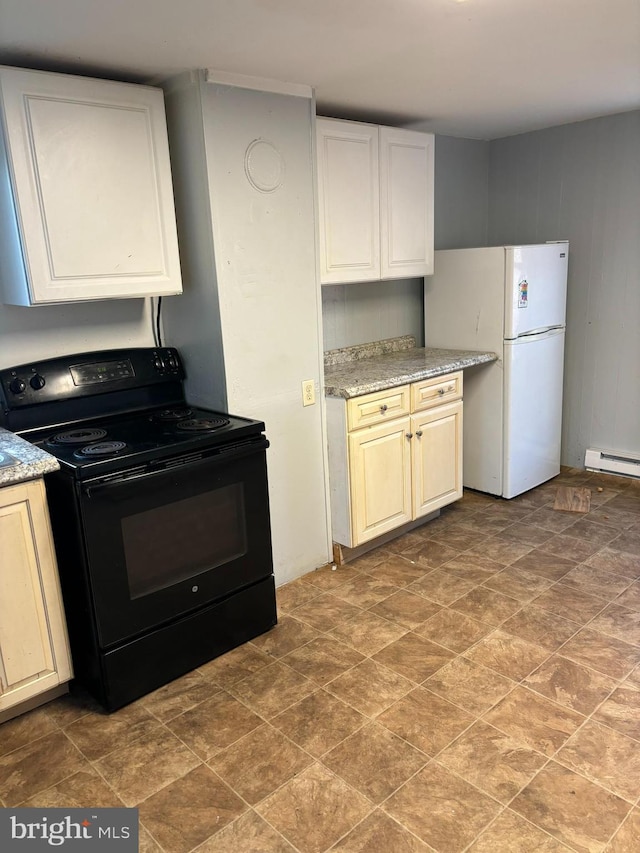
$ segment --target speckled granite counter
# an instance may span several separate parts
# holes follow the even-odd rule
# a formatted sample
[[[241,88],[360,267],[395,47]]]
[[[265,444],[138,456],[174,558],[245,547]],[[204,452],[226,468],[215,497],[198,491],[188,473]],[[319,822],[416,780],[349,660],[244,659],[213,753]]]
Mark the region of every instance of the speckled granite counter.
[[[325,352],[325,396],[349,398],[449,373],[480,364],[496,361],[498,357],[496,353],[484,351],[467,351],[448,349],[415,347],[415,339],[409,336]]]
[[[0,454],[9,454],[18,464],[7,467],[0,467],[0,487],[41,477],[45,474],[59,469],[59,464],[55,457],[17,436],[13,433],[0,427]]]

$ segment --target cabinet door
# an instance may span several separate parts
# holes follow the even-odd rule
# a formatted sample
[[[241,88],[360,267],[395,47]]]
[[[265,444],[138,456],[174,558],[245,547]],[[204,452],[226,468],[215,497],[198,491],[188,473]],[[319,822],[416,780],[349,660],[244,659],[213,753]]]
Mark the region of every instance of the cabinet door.
[[[0,492],[0,711],[17,704],[69,680],[71,676],[69,652],[51,535],[42,480],[2,488]]]
[[[380,279],[378,137],[378,126],[319,118],[316,123],[317,137],[318,186],[321,283],[326,284]]]
[[[181,293],[181,282],[163,95],[161,90],[143,86],[19,69],[0,69],[6,152],[13,193],[12,210],[7,197],[2,202],[6,250],[22,254],[23,280],[9,283],[5,300],[19,305]]]
[[[411,417],[411,427],[413,434],[413,506],[414,518],[418,518],[462,497],[462,401],[436,407]]]
[[[411,447],[409,433],[410,421],[408,417],[358,431],[349,434],[349,466],[351,481],[350,490],[353,546],[359,545],[411,520]]]
[[[434,238],[433,215],[434,183],[434,135],[381,126],[380,133],[381,250],[381,275],[382,279],[429,275],[433,273],[433,252]]]

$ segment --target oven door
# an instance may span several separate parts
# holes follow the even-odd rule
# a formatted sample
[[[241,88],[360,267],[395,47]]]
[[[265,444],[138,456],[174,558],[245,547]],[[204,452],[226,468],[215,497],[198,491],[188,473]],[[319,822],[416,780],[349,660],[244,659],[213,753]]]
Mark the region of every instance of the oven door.
[[[272,561],[265,451],[269,442],[264,437],[216,449],[215,454],[185,461],[175,460],[154,463],[162,468],[121,479],[89,482],[81,487],[80,506],[85,539],[86,563],[100,646],[104,648],[156,628],[180,616],[228,596],[272,574]]]

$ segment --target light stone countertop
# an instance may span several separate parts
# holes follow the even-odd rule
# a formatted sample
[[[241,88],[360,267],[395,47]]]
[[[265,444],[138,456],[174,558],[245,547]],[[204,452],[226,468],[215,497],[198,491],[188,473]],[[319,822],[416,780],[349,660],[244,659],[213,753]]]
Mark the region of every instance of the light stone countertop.
[[[8,454],[15,459],[18,464],[7,467],[0,467],[0,486],[14,484],[41,477],[45,474],[59,469],[59,463],[55,457],[7,430],[0,428],[0,454]]]
[[[350,398],[454,372],[473,366],[498,360],[498,355],[494,352],[415,347],[415,340],[408,336],[400,338],[325,352],[325,396]]]

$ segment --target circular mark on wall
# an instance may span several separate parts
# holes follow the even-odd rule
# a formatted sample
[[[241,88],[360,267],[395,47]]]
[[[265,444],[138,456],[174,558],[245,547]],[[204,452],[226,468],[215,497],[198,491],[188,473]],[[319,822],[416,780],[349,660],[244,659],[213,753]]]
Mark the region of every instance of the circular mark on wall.
[[[273,192],[282,185],[284,177],[284,162],[280,153],[273,144],[262,139],[255,139],[248,147],[245,154],[245,171],[249,181],[255,189],[265,193]]]

